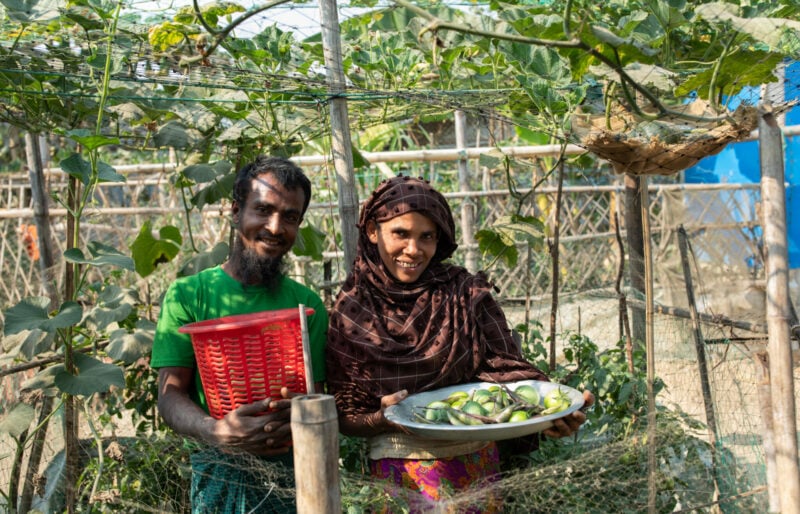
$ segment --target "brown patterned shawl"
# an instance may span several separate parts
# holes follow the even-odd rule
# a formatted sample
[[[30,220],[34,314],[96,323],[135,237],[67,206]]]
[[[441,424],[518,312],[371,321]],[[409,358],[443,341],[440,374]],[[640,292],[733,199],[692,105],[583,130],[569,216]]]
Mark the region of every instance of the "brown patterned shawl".
[[[457,247],[454,240],[455,228],[451,210],[445,198],[424,180],[400,176],[382,182],[363,207],[360,217],[357,255],[353,268],[342,287],[331,315],[327,351],[327,377],[330,390],[341,413],[358,414],[379,411],[381,397],[406,388],[410,394],[456,384],[477,381],[503,382],[524,379],[548,380],[545,376],[522,357],[502,311],[491,294],[491,285],[482,274],[474,275],[461,267],[443,263]],[[366,236],[366,222],[371,219],[380,222],[414,211],[422,213],[436,223],[440,230],[437,251],[428,268],[415,283],[405,284],[394,279],[385,269],[375,245]]]

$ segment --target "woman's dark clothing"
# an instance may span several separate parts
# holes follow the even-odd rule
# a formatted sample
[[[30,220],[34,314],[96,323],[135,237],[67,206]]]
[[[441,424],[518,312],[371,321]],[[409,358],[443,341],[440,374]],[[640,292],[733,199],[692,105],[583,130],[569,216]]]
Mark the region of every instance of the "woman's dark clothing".
[[[492,295],[492,286],[482,274],[473,275],[462,267],[443,263],[457,247],[454,241],[454,221],[447,201],[425,181],[408,177],[396,177],[382,183],[363,207],[359,222],[360,233],[355,263],[338,296],[331,315],[327,349],[327,381],[341,414],[359,414],[379,411],[381,397],[406,388],[410,394],[456,384],[476,381],[505,382],[527,379],[547,380],[545,375],[525,360],[512,336],[505,317]],[[365,228],[368,221],[382,222],[410,212],[418,212],[430,218],[439,228],[436,254],[419,280],[410,284],[399,282],[386,271],[375,245],[369,241]]]

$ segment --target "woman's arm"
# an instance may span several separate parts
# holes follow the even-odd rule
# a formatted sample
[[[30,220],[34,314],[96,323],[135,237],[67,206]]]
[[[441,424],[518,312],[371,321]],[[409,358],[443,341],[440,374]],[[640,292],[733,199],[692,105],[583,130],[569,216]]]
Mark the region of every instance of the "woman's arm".
[[[381,398],[381,410],[372,413],[360,414],[349,414],[340,412],[339,419],[339,429],[342,434],[350,436],[365,437],[370,437],[389,432],[407,432],[406,429],[389,421],[384,415],[384,410],[391,405],[397,404],[408,396],[407,390],[403,390]]]

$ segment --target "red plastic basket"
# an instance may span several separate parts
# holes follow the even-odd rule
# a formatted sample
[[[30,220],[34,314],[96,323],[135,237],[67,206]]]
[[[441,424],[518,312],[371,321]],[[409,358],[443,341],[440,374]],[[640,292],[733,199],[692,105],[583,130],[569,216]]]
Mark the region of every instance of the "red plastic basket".
[[[306,393],[306,379],[299,307],[286,309],[225,317],[192,323],[182,326],[179,331],[191,335],[197,363],[210,414],[214,419],[219,419],[239,406],[268,398],[279,399],[281,388],[285,386],[292,392]],[[313,308],[305,308],[306,315],[314,314]]]

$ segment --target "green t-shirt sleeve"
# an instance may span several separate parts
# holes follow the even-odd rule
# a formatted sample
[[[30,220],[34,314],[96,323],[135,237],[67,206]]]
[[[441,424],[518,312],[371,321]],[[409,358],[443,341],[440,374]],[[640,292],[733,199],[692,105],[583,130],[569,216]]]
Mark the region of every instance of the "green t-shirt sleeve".
[[[171,283],[163,300],[156,329],[151,356],[151,367],[156,368],[177,366],[182,367],[195,367],[196,363],[190,335],[177,331],[180,327],[195,320],[188,307],[193,304],[185,296],[186,292],[181,281]]]

